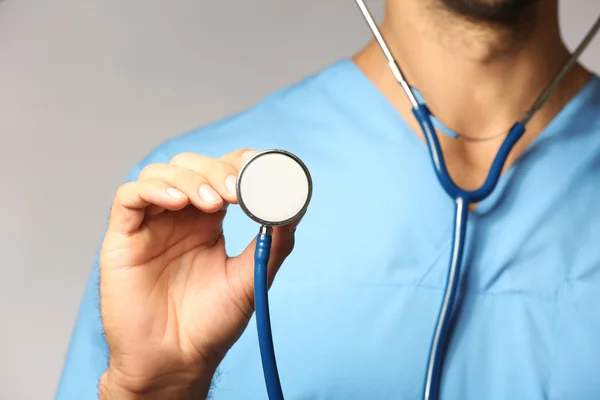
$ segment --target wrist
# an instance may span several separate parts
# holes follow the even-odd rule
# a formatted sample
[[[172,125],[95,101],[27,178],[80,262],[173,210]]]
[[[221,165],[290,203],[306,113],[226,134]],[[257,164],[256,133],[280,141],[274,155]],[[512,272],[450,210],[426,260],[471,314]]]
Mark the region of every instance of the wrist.
[[[212,378],[214,372],[199,375],[193,379],[178,377],[158,377],[152,380],[134,379],[123,374],[116,370],[110,368],[101,376],[99,387],[99,400],[137,400],[170,399],[175,400],[202,399],[206,399],[210,389]]]

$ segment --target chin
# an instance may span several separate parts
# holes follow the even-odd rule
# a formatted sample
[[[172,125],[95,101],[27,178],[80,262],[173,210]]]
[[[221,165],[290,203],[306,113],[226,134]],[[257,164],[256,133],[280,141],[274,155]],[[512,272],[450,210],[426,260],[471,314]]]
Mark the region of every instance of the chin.
[[[474,22],[504,25],[518,25],[539,0],[438,0],[452,13]]]

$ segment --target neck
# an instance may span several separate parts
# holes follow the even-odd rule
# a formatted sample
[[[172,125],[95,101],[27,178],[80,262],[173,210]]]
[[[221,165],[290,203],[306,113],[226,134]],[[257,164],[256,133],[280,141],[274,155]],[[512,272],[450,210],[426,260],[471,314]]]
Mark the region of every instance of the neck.
[[[433,114],[446,126],[461,135],[472,137],[489,137],[501,134],[523,115],[564,64],[570,55],[560,36],[557,0],[542,0],[535,2],[517,24],[505,25],[468,21],[440,5],[440,0],[390,0],[387,4],[386,14],[381,31],[409,83],[420,91]],[[403,115],[410,116],[410,106],[388,69],[386,61],[376,43],[372,41],[355,59],[357,63]],[[528,131],[539,132],[581,88],[590,76],[579,64],[567,76],[557,90],[528,126]]]

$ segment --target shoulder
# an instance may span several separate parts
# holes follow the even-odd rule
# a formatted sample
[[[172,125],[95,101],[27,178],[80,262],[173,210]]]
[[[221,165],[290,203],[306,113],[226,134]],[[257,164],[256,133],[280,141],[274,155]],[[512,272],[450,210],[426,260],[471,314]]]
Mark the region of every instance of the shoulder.
[[[218,157],[242,147],[251,148],[259,150],[269,148],[292,148],[300,142],[310,141],[311,132],[316,135],[315,127],[331,124],[332,112],[340,96],[336,93],[347,79],[352,77],[351,61],[343,59],[321,70],[275,92],[250,107],[169,139],[158,145],[131,170],[128,179],[135,179],[140,170],[146,165],[157,162],[167,162],[175,155],[182,152],[193,152],[213,157]]]
[[[160,143],[130,170],[126,180],[135,180],[142,169],[148,164],[169,162],[172,157],[181,152],[194,152],[216,158],[241,147],[257,149],[282,148],[301,154],[308,152],[321,144],[312,140],[325,130],[317,127],[331,126],[332,111],[340,97],[338,93],[348,78],[352,79],[352,67],[349,61],[342,60],[296,83],[277,91],[251,107]],[[88,281],[71,338],[55,399],[88,399],[97,398],[97,389],[99,378],[107,366],[108,350],[103,334],[103,329],[99,308],[98,284],[99,274],[99,261],[97,255]]]

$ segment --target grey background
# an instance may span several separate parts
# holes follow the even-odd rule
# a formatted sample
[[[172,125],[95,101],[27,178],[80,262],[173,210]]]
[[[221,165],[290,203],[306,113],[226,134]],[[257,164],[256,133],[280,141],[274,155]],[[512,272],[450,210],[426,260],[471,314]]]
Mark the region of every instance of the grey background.
[[[96,2],[76,0],[7,0],[0,3],[0,301],[0,399],[51,399],[54,394],[77,311],[113,195],[129,169],[161,141],[251,105],[272,91],[292,83],[359,49],[370,36],[352,0],[256,0],[252,1],[152,0],[105,0]],[[564,38],[572,48],[582,36],[600,12],[599,0],[570,0],[561,3]],[[584,64],[600,72],[600,36],[583,56]],[[384,0],[373,0],[368,4],[381,16]]]

